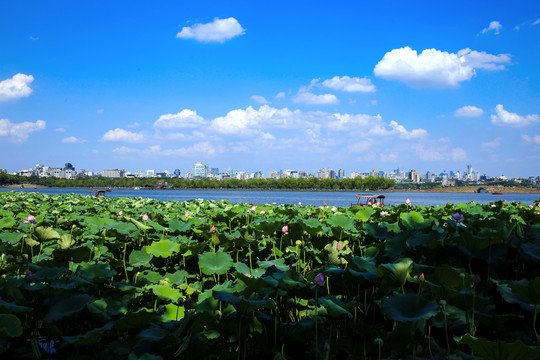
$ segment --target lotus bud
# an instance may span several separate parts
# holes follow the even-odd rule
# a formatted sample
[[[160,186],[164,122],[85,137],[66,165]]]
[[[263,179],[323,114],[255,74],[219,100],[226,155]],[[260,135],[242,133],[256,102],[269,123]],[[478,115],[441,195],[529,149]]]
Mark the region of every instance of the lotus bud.
[[[423,272],[421,275],[420,273],[419,279],[421,282],[425,282],[425,277]]]
[[[323,274],[321,273],[320,273],[316,275],[314,279],[314,283],[319,286],[324,286],[325,284],[325,279]]]
[[[374,344],[375,344],[380,347],[382,347],[384,344],[383,340],[381,338],[377,338],[374,340]]]
[[[145,221],[147,221],[149,218],[147,214],[145,214],[147,213],[143,214],[142,219]]]
[[[26,272],[27,277],[28,276],[33,276],[32,272],[29,270]]]
[[[28,218],[28,222],[32,222],[32,223],[36,222],[36,220],[34,216],[33,215],[29,215]]]
[[[301,240],[297,240],[296,242],[296,246],[301,246],[302,245],[302,241]]]
[[[282,227],[282,232],[286,234],[288,233],[288,225],[286,225]]]
[[[336,250],[340,251],[342,247],[339,241],[338,243],[337,241],[336,246]]]

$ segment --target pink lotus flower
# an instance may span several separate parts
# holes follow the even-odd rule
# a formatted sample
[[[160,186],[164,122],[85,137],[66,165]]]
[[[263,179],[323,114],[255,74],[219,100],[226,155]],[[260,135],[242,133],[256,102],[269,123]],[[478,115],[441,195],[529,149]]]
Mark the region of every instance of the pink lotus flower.
[[[26,220],[23,220],[22,223],[26,224],[30,223]]]
[[[115,216],[115,214],[111,214],[111,217],[114,218]]]
[[[301,206],[303,204],[300,202],[298,202],[298,206]]]
[[[380,214],[380,216],[387,216],[390,214],[386,211],[381,211]]]
[[[35,217],[33,215],[29,215],[28,218],[28,222],[30,222],[35,223],[36,221]]]
[[[123,215],[123,211],[119,211],[118,215],[119,214],[121,217]]]
[[[422,283],[423,282],[425,281],[425,277],[423,272],[419,277],[419,279]]]
[[[332,212],[336,212],[337,210],[337,208],[336,207],[332,207],[331,210]]]
[[[211,232],[215,232],[216,230],[215,226],[213,225],[210,230]]]
[[[254,211],[258,210],[257,209],[257,206],[253,205],[255,206],[252,206],[251,210]]]
[[[147,221],[149,218],[147,214],[145,214],[147,213],[143,214],[142,219],[145,221]]]
[[[531,204],[530,206],[529,204],[529,208],[533,209],[531,208],[535,207]]]
[[[288,233],[288,225],[286,225],[282,227],[282,232],[286,234]]]
[[[185,215],[186,218],[189,218],[191,215],[191,213],[187,211],[186,211],[184,215]]]
[[[32,272],[29,270],[26,272],[27,277],[28,276],[33,276]]]
[[[340,243],[341,242],[337,242],[336,244],[336,248],[339,252],[340,251],[342,247]]]
[[[316,275],[314,279],[314,283],[319,286],[324,286],[325,284],[325,279],[323,274],[321,273],[320,273]]]
[[[265,209],[264,211],[263,209],[260,213],[261,215],[265,215],[266,213]]]
[[[496,207],[496,205],[494,204],[492,204],[491,207]]]
[[[407,198],[405,202],[406,202],[406,204],[410,206],[411,204],[411,202],[409,198]]]
[[[323,204],[323,206],[327,206],[326,200]]]

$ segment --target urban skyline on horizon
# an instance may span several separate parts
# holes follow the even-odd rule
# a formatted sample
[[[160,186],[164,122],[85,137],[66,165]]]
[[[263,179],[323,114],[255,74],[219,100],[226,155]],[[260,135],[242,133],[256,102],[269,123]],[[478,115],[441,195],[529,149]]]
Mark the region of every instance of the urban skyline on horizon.
[[[62,164],[68,157],[84,169],[189,169],[195,160],[250,172],[283,169],[305,169],[312,172],[327,166],[360,171],[403,169],[415,169],[421,173],[438,169],[461,169],[471,163],[490,176],[529,177],[540,173],[540,3],[528,0],[477,2],[359,2],[347,0],[336,3],[278,0],[270,4],[239,1],[181,2],[166,0],[155,3],[121,0],[111,3],[100,0],[88,3],[59,0],[54,2],[30,1],[1,3],[0,11],[5,16],[0,25],[0,151],[5,155],[0,166],[13,171],[41,164]]]

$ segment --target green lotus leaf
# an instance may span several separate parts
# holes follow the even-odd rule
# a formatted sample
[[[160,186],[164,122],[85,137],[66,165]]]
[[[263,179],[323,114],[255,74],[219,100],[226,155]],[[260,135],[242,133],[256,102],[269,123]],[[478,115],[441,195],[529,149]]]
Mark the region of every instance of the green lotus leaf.
[[[372,207],[356,207],[357,210],[355,214],[355,219],[362,222],[367,222],[375,211]]]
[[[128,236],[132,234],[138,230],[138,229],[139,228],[132,223],[120,222],[116,222],[114,223],[109,225],[105,225],[103,229],[109,229],[115,231],[119,234]]]
[[[536,346],[528,346],[520,340],[510,343],[499,340],[495,342],[481,338],[477,338],[466,334],[458,340],[458,344],[465,344],[469,346],[475,355],[479,356],[484,359],[497,360],[535,360],[540,358],[540,347]]]
[[[343,215],[334,215],[334,216],[328,218],[327,224],[331,226],[347,229],[350,229],[354,227],[354,220],[351,218],[347,216]]]
[[[39,241],[42,242],[51,240],[60,239],[60,235],[51,227],[45,228],[41,226],[34,228],[34,233],[35,233]]]
[[[28,237],[26,238],[25,239],[25,243],[31,247],[38,246],[41,244],[37,241],[29,237]]]
[[[257,263],[260,268],[265,269],[274,266],[279,270],[282,271],[288,271],[291,267],[285,264],[285,259],[283,258],[279,258],[281,259],[277,259],[269,261],[260,261]],[[246,272],[249,273],[249,272],[250,271]]]
[[[525,279],[518,281],[496,281],[497,288],[504,300],[510,303],[517,303],[524,309],[533,313],[536,307],[537,311],[540,307],[540,277],[537,277],[532,280],[528,281]]]
[[[107,279],[112,277],[116,274],[115,270],[110,269],[110,264],[102,262],[97,263],[91,262],[92,263],[85,262],[77,264],[77,275],[83,278],[88,280],[99,279]]]
[[[169,231],[172,233],[183,233],[187,232],[190,228],[192,224],[188,222],[184,222],[176,219],[172,219],[169,223]]]
[[[144,250],[133,250],[130,255],[129,258],[129,263],[131,266],[138,267],[148,267],[150,262],[153,257],[153,256],[146,251]]]
[[[144,232],[149,230],[153,228],[133,218],[126,216],[124,216],[125,219],[129,221],[136,226],[137,229]]]
[[[71,234],[63,234],[57,242],[60,248],[64,250],[69,248],[73,245],[75,244],[75,240],[73,238]]]
[[[157,312],[146,308],[143,308],[135,312],[127,312],[124,317],[116,321],[113,327],[118,330],[124,330],[136,328],[141,328],[145,327],[149,324],[155,320],[158,320],[161,315],[161,312]]]
[[[59,301],[52,305],[48,313],[43,320],[46,322],[52,322],[74,314],[79,312],[83,310],[90,301],[95,300],[92,296],[85,294],[81,294],[77,295],[64,297]]]
[[[350,318],[352,318],[353,317],[351,313],[344,308],[345,305],[340,301],[334,298],[331,298],[327,296],[328,297],[322,297],[318,298],[318,303],[324,307],[327,311],[330,316],[335,317],[342,315],[346,315]]]
[[[33,309],[32,308],[24,306],[17,305],[15,302],[11,303],[12,302],[7,302],[0,298],[0,310],[8,312],[23,312],[30,311]]]
[[[199,266],[202,272],[207,275],[217,274],[218,275],[223,275],[231,268],[233,264],[233,260],[231,256],[227,253],[219,252],[207,252],[199,255]]]
[[[255,311],[261,309],[276,309],[276,304],[273,299],[258,300],[254,300],[246,299],[242,296],[237,296],[229,292],[225,291],[213,291],[213,296],[214,298],[224,302],[229,303],[235,307],[238,311],[243,312],[248,312]]]
[[[402,287],[405,285],[407,277],[412,269],[413,261],[408,258],[403,258],[405,259],[400,259],[395,262],[391,264],[382,264],[377,267],[376,272],[377,275],[382,278],[382,282],[381,286],[384,292],[387,292],[393,288]]]
[[[153,285],[149,285],[148,288],[152,290],[152,291],[159,299],[164,300],[168,300],[174,302],[176,302],[179,298],[183,297],[182,296],[181,292],[177,289],[173,288],[168,285],[160,285],[157,284]]]
[[[0,218],[0,229],[6,229],[14,227],[16,225],[16,221],[11,217],[4,217]]]
[[[164,239],[157,242],[153,242],[152,245],[144,247],[148,254],[158,257],[167,258],[172,256],[174,252],[175,253],[179,252],[180,248],[180,244],[174,242],[167,239]]]
[[[180,270],[173,273],[166,273],[164,277],[169,279],[169,283],[175,285],[179,285],[184,283],[186,277],[190,275],[187,271],[183,270]]]
[[[408,212],[404,212],[400,213],[400,218],[403,223],[407,228],[412,229],[416,228],[418,224],[423,223],[424,219],[420,213],[416,211],[410,211]]]
[[[0,336],[17,337],[22,335],[23,330],[21,322],[17,316],[10,314],[0,314]]]
[[[144,341],[158,341],[162,339],[167,335],[167,331],[164,329],[153,325],[148,328],[143,330],[138,334],[138,338]]]
[[[114,323],[108,323],[101,327],[90,330],[85,333],[80,335],[70,336],[62,336],[64,343],[62,346],[71,345],[84,346],[88,346],[93,345],[99,342],[106,331],[112,329]]]
[[[428,301],[417,294],[411,293],[406,294],[396,294],[383,298],[380,305],[381,313],[385,316],[395,321],[402,322],[411,322],[428,319],[437,314],[439,310],[439,305],[433,302]]]
[[[175,304],[171,303],[164,305],[165,311],[161,317],[162,322],[176,321],[180,321],[183,317],[184,318],[185,313],[185,309],[184,306],[178,306]]]
[[[10,232],[4,231],[0,233],[0,239],[1,241],[12,245],[17,243],[20,242],[21,238],[23,237],[23,233],[14,233]]]

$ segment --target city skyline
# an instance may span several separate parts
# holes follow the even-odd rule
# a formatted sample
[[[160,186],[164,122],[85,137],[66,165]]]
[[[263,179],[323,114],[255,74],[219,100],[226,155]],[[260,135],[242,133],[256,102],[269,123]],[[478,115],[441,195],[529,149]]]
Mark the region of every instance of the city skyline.
[[[438,169],[462,170],[470,163],[490,176],[527,177],[540,175],[540,27],[540,3],[532,1],[494,2],[410,3],[388,2],[366,3],[343,1],[333,5],[313,1],[254,3],[244,1],[192,3],[165,1],[155,4],[138,1],[75,3],[65,0],[49,3],[33,0],[22,3],[6,2],[0,5],[4,18],[0,25],[0,48],[3,54],[0,66],[0,149],[4,154],[0,167],[12,172],[39,164],[62,164],[69,160],[78,168],[99,170],[119,168],[138,170],[190,169],[195,161],[250,172],[295,169],[311,172],[328,167],[350,171],[414,169],[421,174]]]

